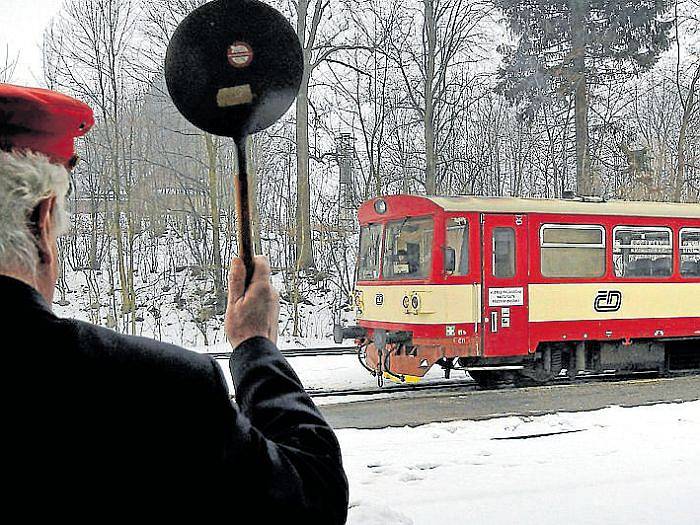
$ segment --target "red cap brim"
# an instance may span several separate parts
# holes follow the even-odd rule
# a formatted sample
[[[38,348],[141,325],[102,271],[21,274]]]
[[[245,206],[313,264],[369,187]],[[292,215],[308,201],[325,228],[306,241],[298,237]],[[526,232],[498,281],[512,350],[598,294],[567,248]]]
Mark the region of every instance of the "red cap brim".
[[[93,113],[89,106],[75,99],[50,90],[23,87],[0,83],[0,148],[9,151],[31,151],[47,155],[53,162],[68,166],[75,156],[74,139],[87,133],[94,124]]]

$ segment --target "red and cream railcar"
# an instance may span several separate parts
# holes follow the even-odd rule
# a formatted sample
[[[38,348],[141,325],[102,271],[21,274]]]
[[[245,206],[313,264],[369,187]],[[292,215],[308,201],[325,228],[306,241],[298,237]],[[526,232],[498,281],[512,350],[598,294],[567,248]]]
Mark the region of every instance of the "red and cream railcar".
[[[695,368],[700,360],[700,204],[611,202],[577,199],[555,201],[502,198],[391,196],[366,202],[359,210],[361,236],[355,295],[357,326],[336,328],[336,340],[352,338],[362,345],[365,365],[376,374],[400,380],[416,380],[436,363],[447,369],[467,369],[476,380],[488,382],[508,372],[544,382],[565,369],[574,374],[581,371]]]

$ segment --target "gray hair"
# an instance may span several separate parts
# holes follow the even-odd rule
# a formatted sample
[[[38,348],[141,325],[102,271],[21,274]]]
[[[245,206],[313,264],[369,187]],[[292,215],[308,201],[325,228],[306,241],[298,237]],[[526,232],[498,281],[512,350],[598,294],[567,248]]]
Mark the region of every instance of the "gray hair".
[[[65,232],[68,222],[66,207],[66,197],[70,184],[68,170],[64,167],[51,163],[47,157],[42,154],[9,152],[0,151],[0,269],[12,269],[30,271],[33,275],[38,265],[37,242],[30,223],[32,214],[41,201],[54,195],[57,199],[53,214],[54,227],[57,235]]]

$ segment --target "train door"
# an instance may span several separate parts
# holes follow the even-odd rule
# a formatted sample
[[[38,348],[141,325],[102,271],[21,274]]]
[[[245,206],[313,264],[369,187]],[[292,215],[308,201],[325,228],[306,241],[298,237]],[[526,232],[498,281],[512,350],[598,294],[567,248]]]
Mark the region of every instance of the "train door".
[[[510,356],[528,354],[528,253],[527,220],[526,215],[484,214],[482,218],[482,233],[483,251],[482,274],[483,291],[482,310],[482,347],[484,356]]]

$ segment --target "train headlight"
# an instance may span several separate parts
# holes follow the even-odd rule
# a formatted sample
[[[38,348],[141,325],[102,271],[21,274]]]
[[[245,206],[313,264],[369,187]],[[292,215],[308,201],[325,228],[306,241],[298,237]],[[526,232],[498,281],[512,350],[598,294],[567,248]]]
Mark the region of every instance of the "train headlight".
[[[421,301],[419,295],[416,293],[412,293],[409,295],[405,295],[403,298],[402,304],[406,313],[415,315],[418,314],[421,306]]]
[[[361,291],[356,291],[354,297],[354,301],[357,315],[362,315],[362,314],[364,310],[364,306],[363,295]]]
[[[363,303],[363,295],[361,291],[356,291],[354,295],[354,302],[356,306],[361,306]]]
[[[375,201],[374,206],[376,213],[381,214],[385,214],[387,211],[387,205],[386,201],[382,199],[379,199]]]
[[[411,308],[416,311],[419,310],[420,306],[420,299],[418,295],[413,295],[411,299]]]

